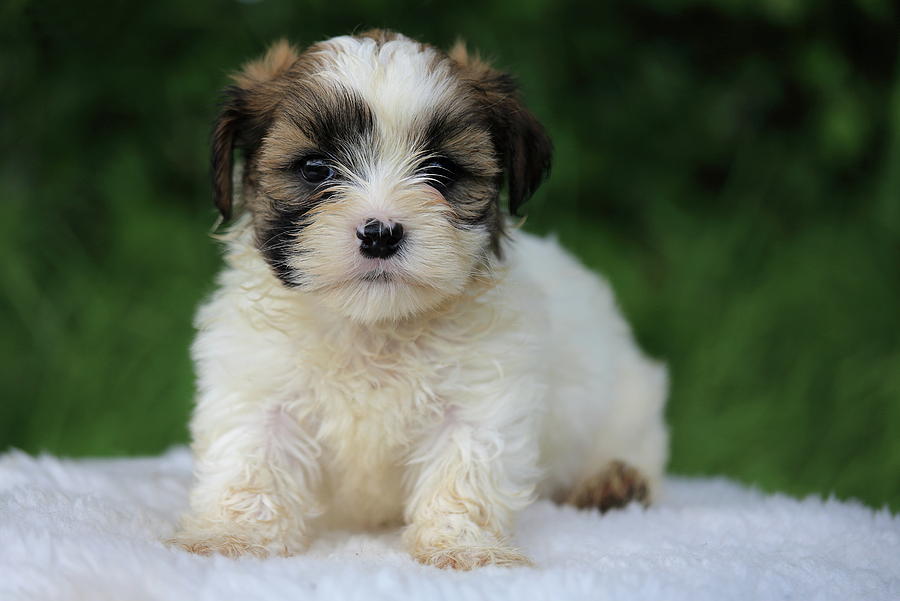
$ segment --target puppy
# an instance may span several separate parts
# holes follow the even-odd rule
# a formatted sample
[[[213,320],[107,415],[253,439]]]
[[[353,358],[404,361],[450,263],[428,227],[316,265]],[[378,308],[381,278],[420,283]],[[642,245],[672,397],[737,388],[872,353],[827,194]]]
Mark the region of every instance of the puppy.
[[[510,230],[501,209],[500,192],[505,183],[510,213],[515,214],[548,172],[552,146],[543,128],[520,102],[513,80],[456,46],[448,54],[395,33],[376,31],[320,42],[301,52],[280,41],[261,59],[244,66],[227,89],[211,142],[215,202],[224,218],[238,215],[226,238],[226,263],[216,291],[197,313],[194,352],[199,390],[191,427],[196,470],[190,508],[172,542],[196,553],[289,555],[303,552],[317,528],[373,528],[405,524],[404,541],[413,557],[424,564],[461,569],[530,563],[509,538],[514,516],[538,496],[600,510],[653,499],[667,458],[667,435],[662,416],[667,386],[665,369],[640,353],[607,285],[552,242]],[[244,156],[241,170],[233,169],[236,150]]]

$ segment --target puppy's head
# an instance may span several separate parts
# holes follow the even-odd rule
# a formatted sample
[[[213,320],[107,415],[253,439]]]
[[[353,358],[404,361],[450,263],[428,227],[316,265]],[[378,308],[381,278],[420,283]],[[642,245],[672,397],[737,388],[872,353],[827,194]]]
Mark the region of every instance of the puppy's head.
[[[366,322],[397,319],[424,311],[459,293],[499,252],[504,223],[498,195],[505,181],[512,214],[529,198],[550,167],[550,143],[538,121],[522,106],[511,78],[468,56],[460,45],[448,54],[393,33],[375,31],[353,37],[339,37],[314,45],[301,54],[284,42],[276,43],[263,58],[245,66],[228,89],[213,135],[212,166],[216,204],[226,220],[233,213],[232,184],[233,153],[239,149],[244,155],[242,210],[249,212],[259,251],[283,285],[317,297],[328,306],[356,320]]]

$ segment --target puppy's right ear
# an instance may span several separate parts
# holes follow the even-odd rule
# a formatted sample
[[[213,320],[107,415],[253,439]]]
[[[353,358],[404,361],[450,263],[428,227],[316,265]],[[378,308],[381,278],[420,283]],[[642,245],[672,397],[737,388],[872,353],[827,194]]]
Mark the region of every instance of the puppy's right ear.
[[[222,93],[221,109],[214,126],[211,143],[211,173],[214,202],[225,222],[231,218],[233,201],[233,156],[236,139],[243,128],[246,120],[243,99],[244,91],[237,86],[228,86]]]
[[[234,83],[223,90],[221,108],[213,129],[211,144],[211,172],[214,202],[225,221],[231,218],[233,206],[233,179],[234,151],[241,148],[249,161],[269,127],[273,114],[285,91],[284,77],[297,61],[299,53],[283,39],[273,44],[263,58],[247,63],[238,73],[231,75]]]

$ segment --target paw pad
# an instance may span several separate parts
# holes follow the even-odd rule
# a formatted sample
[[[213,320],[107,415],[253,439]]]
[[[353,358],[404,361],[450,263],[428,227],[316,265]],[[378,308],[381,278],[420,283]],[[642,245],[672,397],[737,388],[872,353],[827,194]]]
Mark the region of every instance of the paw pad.
[[[637,501],[645,506],[649,505],[649,487],[647,481],[639,471],[621,461],[614,461],[601,473],[580,483],[567,498],[565,502],[580,508],[598,508],[602,513],[612,509],[624,507],[632,501]]]

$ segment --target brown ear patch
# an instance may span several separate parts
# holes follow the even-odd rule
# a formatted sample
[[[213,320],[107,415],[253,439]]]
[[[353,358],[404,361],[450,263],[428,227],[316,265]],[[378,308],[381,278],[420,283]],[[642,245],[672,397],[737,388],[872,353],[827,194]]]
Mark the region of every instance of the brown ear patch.
[[[380,46],[388,42],[396,40],[400,38],[400,34],[389,30],[374,28],[358,34],[354,37],[361,38],[366,38],[374,40],[378,46]]]
[[[222,107],[215,123],[211,139],[210,167],[213,190],[213,200],[223,219],[227,221],[231,218],[232,210],[233,186],[232,179],[235,138],[243,120],[243,112],[239,88],[234,87],[226,89],[223,93]]]
[[[460,38],[458,38],[447,53],[450,58],[461,66],[468,68],[472,66],[470,63],[470,59],[465,41]]]
[[[457,64],[459,77],[471,83],[488,113],[494,142],[500,155],[507,181],[510,213],[516,215],[520,206],[528,200],[549,173],[552,155],[552,144],[542,125],[526,108],[520,97],[514,78],[493,68],[479,57],[470,55],[462,41],[457,41],[447,54]]]
[[[246,63],[241,70],[231,76],[235,84],[224,89],[220,112],[213,129],[211,149],[211,172],[215,204],[226,221],[231,217],[233,201],[233,153],[239,148],[249,152],[263,136],[274,111],[283,97],[286,90],[285,77],[298,62],[299,52],[285,40],[279,40],[272,45],[262,58]]]
[[[292,67],[299,57],[298,51],[285,40],[281,39],[275,42],[261,58],[247,62],[239,72],[235,73],[232,77],[236,84],[240,87],[247,89],[259,84],[271,81],[283,75]]]

